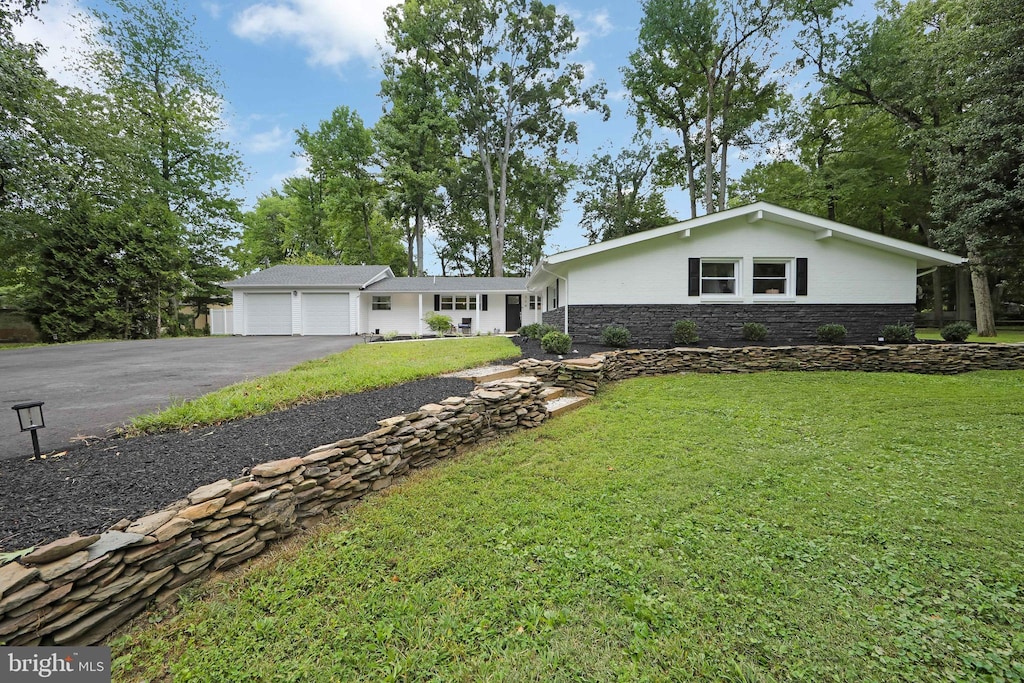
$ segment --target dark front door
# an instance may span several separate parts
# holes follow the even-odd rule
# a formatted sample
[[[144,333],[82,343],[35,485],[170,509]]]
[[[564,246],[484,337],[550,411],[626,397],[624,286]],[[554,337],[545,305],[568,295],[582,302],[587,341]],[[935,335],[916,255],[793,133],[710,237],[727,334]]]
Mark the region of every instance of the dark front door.
[[[505,330],[511,332],[516,331],[522,326],[521,309],[521,295],[506,295],[506,321]]]

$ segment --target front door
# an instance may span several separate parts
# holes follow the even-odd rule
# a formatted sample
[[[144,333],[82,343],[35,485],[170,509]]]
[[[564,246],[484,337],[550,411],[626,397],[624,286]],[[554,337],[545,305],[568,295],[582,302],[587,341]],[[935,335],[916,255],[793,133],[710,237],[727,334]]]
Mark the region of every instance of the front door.
[[[506,295],[506,321],[505,330],[511,332],[517,331],[522,325],[521,311],[522,311],[521,295]]]

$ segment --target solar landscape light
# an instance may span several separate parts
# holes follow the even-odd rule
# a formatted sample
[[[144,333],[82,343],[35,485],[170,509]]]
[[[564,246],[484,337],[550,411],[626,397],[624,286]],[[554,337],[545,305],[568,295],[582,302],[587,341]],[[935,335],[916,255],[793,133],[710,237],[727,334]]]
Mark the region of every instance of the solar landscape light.
[[[30,431],[31,433],[35,457],[39,458],[41,454],[37,432],[38,429],[45,427],[42,408],[45,402],[39,401],[21,403],[11,407],[16,411],[18,416],[21,432]]]

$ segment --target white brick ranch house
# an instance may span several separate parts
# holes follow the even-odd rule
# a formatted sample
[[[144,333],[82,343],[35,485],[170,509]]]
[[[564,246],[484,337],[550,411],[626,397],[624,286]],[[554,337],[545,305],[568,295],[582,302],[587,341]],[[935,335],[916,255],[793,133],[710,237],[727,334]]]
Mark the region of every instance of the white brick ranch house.
[[[743,322],[759,322],[769,327],[769,343],[814,342],[816,327],[827,322],[845,325],[849,342],[876,342],[881,326],[899,322],[913,324],[919,277],[937,267],[964,263],[962,257],[761,202],[541,258],[528,280],[527,289],[543,296],[543,321],[568,333],[578,342],[599,342],[602,329],[614,323],[630,329],[635,344],[664,345],[670,343],[672,322],[683,319],[695,320],[702,342],[739,341]]]
[[[395,277],[389,266],[377,265],[353,266],[300,266],[278,265],[223,284],[234,295],[229,329],[213,331],[243,335],[341,335],[396,332],[402,335],[431,333],[422,319],[433,311],[449,316],[461,333],[513,332],[524,324],[541,320],[540,299],[526,291],[526,278],[422,277]]]

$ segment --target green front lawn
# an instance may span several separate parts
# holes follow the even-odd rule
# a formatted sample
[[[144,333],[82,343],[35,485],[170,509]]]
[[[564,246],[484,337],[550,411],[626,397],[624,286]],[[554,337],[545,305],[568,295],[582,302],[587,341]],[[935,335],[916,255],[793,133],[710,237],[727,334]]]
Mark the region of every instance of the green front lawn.
[[[1001,327],[997,327],[997,337],[979,337],[975,334],[971,335],[967,341],[969,342],[992,343],[1015,343],[1024,342],[1024,327],[1011,326]],[[919,339],[926,340],[942,340],[940,330],[935,328],[916,328],[915,334]]]
[[[290,370],[235,384],[192,400],[180,403],[158,413],[135,418],[129,425],[129,434],[187,428],[266,413],[330,396],[352,393],[389,386],[436,375],[518,357],[521,350],[507,338],[498,336],[357,345],[347,351],[300,364]]]
[[[1020,680],[1024,673],[1024,406],[1024,372],[982,372],[958,376],[838,373],[673,376],[624,382],[607,388],[590,406],[426,472],[354,509],[295,549],[280,551],[246,574],[189,592],[176,616],[150,614],[151,624],[113,642],[115,680],[236,681],[293,680],[324,681],[887,681]]]

